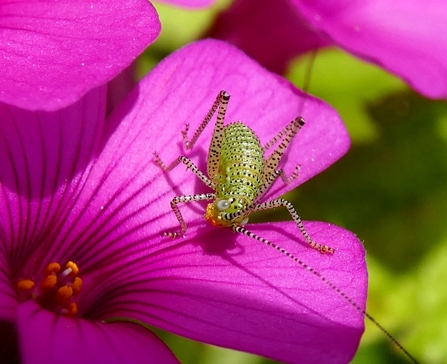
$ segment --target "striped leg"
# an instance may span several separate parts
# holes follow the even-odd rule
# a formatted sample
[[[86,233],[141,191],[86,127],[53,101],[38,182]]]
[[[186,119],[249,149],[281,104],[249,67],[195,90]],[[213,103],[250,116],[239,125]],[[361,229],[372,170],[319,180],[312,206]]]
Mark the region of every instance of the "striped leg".
[[[272,185],[275,180],[279,177],[281,177],[281,178],[285,184],[289,184],[299,176],[300,165],[297,165],[293,173],[288,177],[285,174],[283,170],[276,170],[264,179],[264,180],[263,184],[259,187],[259,191],[256,200],[259,200],[263,195]]]
[[[219,107],[218,117],[218,121],[220,117],[223,123],[227,105],[230,97],[227,92],[222,90],[217,96],[211,108],[198,128],[191,139],[191,140],[188,139],[187,134],[189,130],[189,124],[186,125],[185,131],[182,131],[183,139],[186,149],[192,149],[194,146],[197,140],[210,121],[215,112]]]
[[[280,207],[286,207],[290,214],[293,220],[296,224],[300,230],[307,243],[313,248],[323,253],[334,253],[335,249],[325,245],[322,245],[313,241],[303,226],[302,221],[300,217],[296,211],[293,205],[288,201],[280,198],[274,200],[259,204],[253,207],[252,212],[273,209]]]
[[[216,191],[216,184],[209,179],[205,174],[198,169],[198,168],[189,158],[182,156],[179,157],[175,160],[168,166],[166,166],[156,152],[154,152],[155,162],[166,173],[170,171],[174,168],[181,163],[185,164],[187,168],[191,170],[203,183],[212,189]]]
[[[264,185],[273,173],[274,175],[282,156],[290,143],[299,130],[303,127],[305,123],[303,117],[297,117],[282,130],[270,141],[262,148],[264,152],[275,144],[279,141],[281,142],[267,159],[265,163],[263,174],[263,183]],[[285,183],[289,183],[298,176],[297,168],[298,170],[300,166],[297,166],[294,173],[289,177],[284,176],[282,178]]]
[[[218,173],[218,169],[220,164],[221,150],[223,136],[224,124],[227,107],[230,97],[230,96],[227,92],[222,90],[217,97],[216,102],[219,101],[219,107],[217,116],[208,152],[207,165],[207,173],[210,179],[214,179],[214,178]]]
[[[178,206],[179,203],[198,202],[198,201],[209,200],[215,199],[215,193],[208,193],[206,194],[187,195],[181,196],[177,196],[172,199],[170,205],[175,214],[180,225],[181,230],[174,232],[167,232],[163,233],[164,236],[168,236],[173,239],[179,236],[184,236],[187,230],[187,226]]]
[[[293,121],[288,124],[278,133],[267,143],[262,147],[264,153],[268,150],[274,145],[288,133],[289,133],[292,127]]]

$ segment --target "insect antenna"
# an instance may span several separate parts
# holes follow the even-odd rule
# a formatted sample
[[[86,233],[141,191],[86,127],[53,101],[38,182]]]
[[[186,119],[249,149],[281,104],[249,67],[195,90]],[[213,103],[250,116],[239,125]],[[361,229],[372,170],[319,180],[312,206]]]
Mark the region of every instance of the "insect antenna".
[[[282,247],[250,231],[239,225],[233,225],[232,227],[233,231],[247,236],[275,249],[295,262],[309,272],[317,277],[326,284],[333,290],[339,294],[344,299],[377,326],[388,338],[392,342],[415,364],[419,363],[403,346],[400,342],[396,339],[377,321],[364,309],[362,308],[343,291],[321,274],[309,265],[305,263]]]

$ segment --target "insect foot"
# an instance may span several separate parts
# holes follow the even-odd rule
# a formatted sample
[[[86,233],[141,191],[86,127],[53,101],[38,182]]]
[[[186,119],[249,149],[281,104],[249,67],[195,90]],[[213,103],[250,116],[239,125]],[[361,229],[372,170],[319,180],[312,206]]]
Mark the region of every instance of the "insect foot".
[[[319,251],[323,254],[329,253],[331,254],[335,253],[335,249],[330,247],[326,245],[322,245],[313,241],[312,240],[309,244],[311,247]]]
[[[155,152],[153,153],[154,157],[154,163],[158,165],[164,172],[168,172],[169,171],[169,167],[165,165],[165,164],[161,159],[157,153],[158,152]]]
[[[281,178],[285,184],[290,184],[291,182],[299,177],[299,173],[301,166],[299,165],[298,164],[295,168],[294,172],[289,176],[286,176],[285,172],[283,170],[279,170],[278,173]]]
[[[181,232],[165,232],[164,231],[163,236],[171,237],[169,238],[174,239],[181,236],[181,237],[185,238],[185,234],[184,236]]]

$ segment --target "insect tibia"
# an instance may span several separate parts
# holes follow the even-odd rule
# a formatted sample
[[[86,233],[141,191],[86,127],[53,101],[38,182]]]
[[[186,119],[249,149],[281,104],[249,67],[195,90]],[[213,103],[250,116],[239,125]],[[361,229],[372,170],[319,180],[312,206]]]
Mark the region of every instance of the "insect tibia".
[[[304,119],[300,116],[298,117],[297,117],[288,124],[277,134],[265,145],[263,146],[263,150],[264,152],[271,148],[274,145],[280,140],[282,140],[286,135],[291,133],[291,134],[295,135],[305,124],[305,123]]]
[[[278,251],[292,260],[307,271],[317,277],[339,295],[359,312],[366,317],[389,338],[389,340],[395,344],[412,362],[417,364],[418,362],[403,346],[399,341],[395,338],[364,309],[344,292],[320,273],[310,266],[299,259],[288,251],[274,243],[264,238],[259,236],[239,225],[233,225],[231,230],[244,235],[261,242],[266,245]]]
[[[182,133],[183,141],[186,149],[192,149],[194,146],[197,140],[207,125],[210,121],[217,109],[219,109],[217,119],[217,121],[223,123],[227,106],[230,96],[226,91],[222,90],[217,96],[211,108],[194,134],[190,141],[187,136],[189,128],[189,124],[186,124],[185,129]]]

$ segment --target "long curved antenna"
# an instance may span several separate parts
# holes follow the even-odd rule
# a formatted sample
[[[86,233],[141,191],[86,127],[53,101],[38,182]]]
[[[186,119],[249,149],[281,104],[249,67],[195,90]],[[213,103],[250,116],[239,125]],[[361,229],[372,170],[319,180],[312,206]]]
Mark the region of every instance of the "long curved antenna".
[[[313,268],[296,257],[285,249],[266,239],[259,236],[239,225],[233,225],[232,227],[233,231],[247,236],[263,243],[266,245],[275,249],[295,262],[303,268],[317,277],[326,284],[333,290],[336,292],[372,322],[388,337],[390,341],[394,343],[413,363],[417,364],[419,363],[389,332],[368,313],[354,301],[343,291]]]

